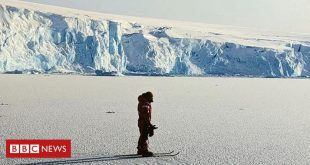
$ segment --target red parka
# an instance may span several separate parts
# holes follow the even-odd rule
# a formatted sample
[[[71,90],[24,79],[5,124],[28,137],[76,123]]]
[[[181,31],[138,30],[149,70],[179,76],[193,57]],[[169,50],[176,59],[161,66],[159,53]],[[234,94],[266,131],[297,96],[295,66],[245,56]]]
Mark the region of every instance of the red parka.
[[[148,100],[146,99],[141,95],[138,98],[139,103],[138,106],[138,112],[139,116],[138,123],[138,127],[142,128],[145,127],[143,128],[148,128],[151,124],[151,116],[152,108],[150,103],[146,101]]]

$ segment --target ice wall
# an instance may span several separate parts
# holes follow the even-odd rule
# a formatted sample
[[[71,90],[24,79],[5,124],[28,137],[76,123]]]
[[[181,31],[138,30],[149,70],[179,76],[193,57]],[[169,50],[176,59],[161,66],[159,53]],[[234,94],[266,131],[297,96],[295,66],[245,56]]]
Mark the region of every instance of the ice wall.
[[[174,31],[170,28],[164,27],[145,28],[139,24],[119,22],[110,20],[100,21],[89,18],[74,17],[7,6],[0,4],[0,72],[15,71],[33,71],[43,73],[61,73],[72,72],[84,74],[93,73],[97,70],[104,72],[114,72],[122,74],[134,74],[179,75],[190,76],[195,75],[199,76],[208,75],[247,76],[282,77],[310,76],[310,42],[287,42],[283,49],[278,49],[246,45],[227,41],[221,42],[207,38],[192,38],[169,35],[166,31]]]
[[[117,71],[122,72],[123,66],[124,54],[122,50],[120,24],[112,21],[101,22],[90,19],[82,19],[69,17],[48,13],[26,10],[28,9],[18,9],[14,7],[10,7],[1,5],[0,10],[1,25],[0,68],[1,71],[23,70],[34,70],[42,72],[62,72],[71,71],[83,73],[94,72],[94,69],[109,71]]]

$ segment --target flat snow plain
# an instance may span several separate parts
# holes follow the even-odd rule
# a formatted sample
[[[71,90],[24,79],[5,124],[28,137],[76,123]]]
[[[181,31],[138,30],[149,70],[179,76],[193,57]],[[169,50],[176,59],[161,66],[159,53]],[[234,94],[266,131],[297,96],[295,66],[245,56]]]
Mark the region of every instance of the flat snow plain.
[[[0,164],[17,164],[59,161],[58,163],[105,164],[310,164],[310,79],[267,79],[245,78],[198,78],[144,77],[100,77],[65,75],[0,75],[0,102],[9,105],[0,105]],[[154,93],[153,114],[153,123],[160,127],[155,133],[154,137],[150,138],[150,147],[152,151],[159,152],[173,150],[181,152],[177,157],[124,159],[114,160],[103,158],[107,156],[136,153],[136,146],[139,135],[137,125],[137,96],[141,93],[149,90]],[[5,159],[5,139],[72,139],[72,159]],[[116,113],[106,113],[111,111]]]

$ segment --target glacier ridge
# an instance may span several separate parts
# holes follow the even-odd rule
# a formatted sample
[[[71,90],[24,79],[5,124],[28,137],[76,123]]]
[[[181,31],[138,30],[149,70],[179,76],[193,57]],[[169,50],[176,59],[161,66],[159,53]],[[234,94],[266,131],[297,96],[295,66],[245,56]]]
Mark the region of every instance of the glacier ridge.
[[[208,33],[203,37],[193,37],[189,35],[175,35],[174,27],[168,26],[150,26],[129,21],[105,20],[98,20],[90,17],[68,16],[54,13],[11,6],[0,4],[0,72],[20,71],[25,72],[33,71],[41,73],[68,73],[91,74],[98,70],[105,72],[114,72],[125,75],[138,74],[149,75],[196,76],[214,75],[268,77],[291,77],[310,76],[310,41],[266,39],[254,38],[249,43],[236,41],[217,33]],[[272,43],[278,47],[260,44],[252,44],[261,41]],[[249,40],[245,37],[242,41]]]

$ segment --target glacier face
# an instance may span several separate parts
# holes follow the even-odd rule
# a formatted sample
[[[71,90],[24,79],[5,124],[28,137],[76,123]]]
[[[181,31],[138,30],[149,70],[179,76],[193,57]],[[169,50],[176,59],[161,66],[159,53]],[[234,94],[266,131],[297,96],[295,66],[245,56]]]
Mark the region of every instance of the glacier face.
[[[105,72],[116,72],[122,74],[146,74],[195,76],[212,75],[243,76],[287,77],[310,76],[310,42],[304,41],[281,41],[282,47],[278,48],[267,47],[222,40],[220,41],[205,37],[176,36],[171,33],[174,29],[170,27],[155,26],[147,28],[140,24],[136,23],[107,20],[98,20],[90,18],[69,16],[47,12],[9,6],[0,4],[0,72],[15,71],[37,71],[42,73],[69,72],[87,74],[94,73],[96,69]]]

